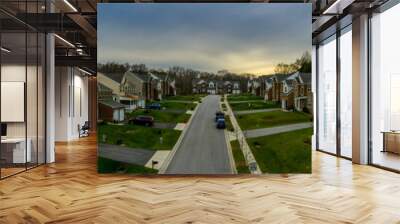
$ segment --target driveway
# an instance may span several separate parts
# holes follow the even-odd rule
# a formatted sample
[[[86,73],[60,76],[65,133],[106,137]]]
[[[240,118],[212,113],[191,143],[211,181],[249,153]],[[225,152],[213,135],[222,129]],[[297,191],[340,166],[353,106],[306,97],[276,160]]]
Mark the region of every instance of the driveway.
[[[116,145],[104,144],[99,144],[98,147],[98,156],[104,157],[105,158],[127,163],[131,164],[142,165],[144,166],[152,157],[153,155],[156,151],[141,149],[137,149],[120,146]]]
[[[215,116],[215,112],[219,109],[220,96],[210,95],[203,99],[196,113],[192,119],[192,121],[179,147],[166,170],[165,174],[232,174],[228,151],[225,138],[224,130],[220,130],[216,129],[214,120]]]
[[[176,127],[177,123],[169,123],[155,122],[153,126],[153,128],[166,129],[174,129]]]

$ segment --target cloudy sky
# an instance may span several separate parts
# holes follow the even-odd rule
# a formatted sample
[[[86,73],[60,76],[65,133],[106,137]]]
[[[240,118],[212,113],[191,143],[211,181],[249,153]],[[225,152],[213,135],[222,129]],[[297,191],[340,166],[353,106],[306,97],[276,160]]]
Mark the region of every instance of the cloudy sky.
[[[121,4],[98,4],[98,62],[143,63],[152,68],[167,68],[176,65],[203,71],[215,72],[224,69],[238,73],[269,74],[273,72],[274,65],[280,62],[290,63],[301,56],[303,52],[311,50],[311,4],[251,4],[245,3],[213,4]]]

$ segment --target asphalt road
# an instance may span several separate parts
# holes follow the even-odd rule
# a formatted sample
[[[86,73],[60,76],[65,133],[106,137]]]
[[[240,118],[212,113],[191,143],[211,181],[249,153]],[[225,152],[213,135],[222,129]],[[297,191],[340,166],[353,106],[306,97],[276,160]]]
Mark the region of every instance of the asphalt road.
[[[215,118],[215,113],[219,108],[220,96],[210,95],[203,99],[196,112],[179,148],[178,148],[165,173],[168,174],[232,174],[224,132],[223,130],[216,129],[214,120]]]

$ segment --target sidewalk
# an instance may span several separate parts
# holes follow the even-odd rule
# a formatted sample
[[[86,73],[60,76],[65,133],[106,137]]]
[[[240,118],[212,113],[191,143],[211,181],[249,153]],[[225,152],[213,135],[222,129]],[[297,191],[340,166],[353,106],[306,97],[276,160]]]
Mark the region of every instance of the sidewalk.
[[[262,173],[248,144],[245,137],[243,132],[240,127],[233,113],[229,103],[228,103],[226,95],[224,97],[224,101],[227,108],[227,112],[230,118],[232,124],[236,132],[236,135],[240,145],[240,147],[245,158],[246,162],[249,167],[250,172],[253,174],[262,174]]]
[[[276,134],[293,131],[301,129],[309,128],[313,126],[313,123],[311,122],[307,122],[305,123],[301,123],[286,125],[278,126],[269,128],[265,128],[250,130],[244,131],[244,134],[246,138],[253,138],[258,137],[271,135]]]
[[[252,100],[238,101],[232,101],[228,102],[231,104],[240,103],[244,103],[259,102],[266,102],[262,99],[258,99],[260,100]],[[226,101],[228,100],[226,99],[225,99]]]
[[[273,108],[269,109],[264,109],[250,110],[238,111],[234,112],[235,115],[239,115],[250,114],[264,112],[268,112],[282,110],[279,108]]]

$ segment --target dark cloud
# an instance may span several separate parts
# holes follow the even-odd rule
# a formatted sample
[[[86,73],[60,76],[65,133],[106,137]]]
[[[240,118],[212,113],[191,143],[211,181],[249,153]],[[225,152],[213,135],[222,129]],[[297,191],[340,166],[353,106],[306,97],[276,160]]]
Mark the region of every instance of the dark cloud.
[[[279,62],[291,62],[305,51],[310,50],[311,46],[311,4],[236,4],[99,4],[98,9],[98,58],[100,62],[111,61],[138,63],[146,63],[153,67],[167,68],[173,65],[179,65],[209,71],[215,71],[221,69],[226,69],[236,72],[251,72],[259,74],[271,72],[275,64]]]

